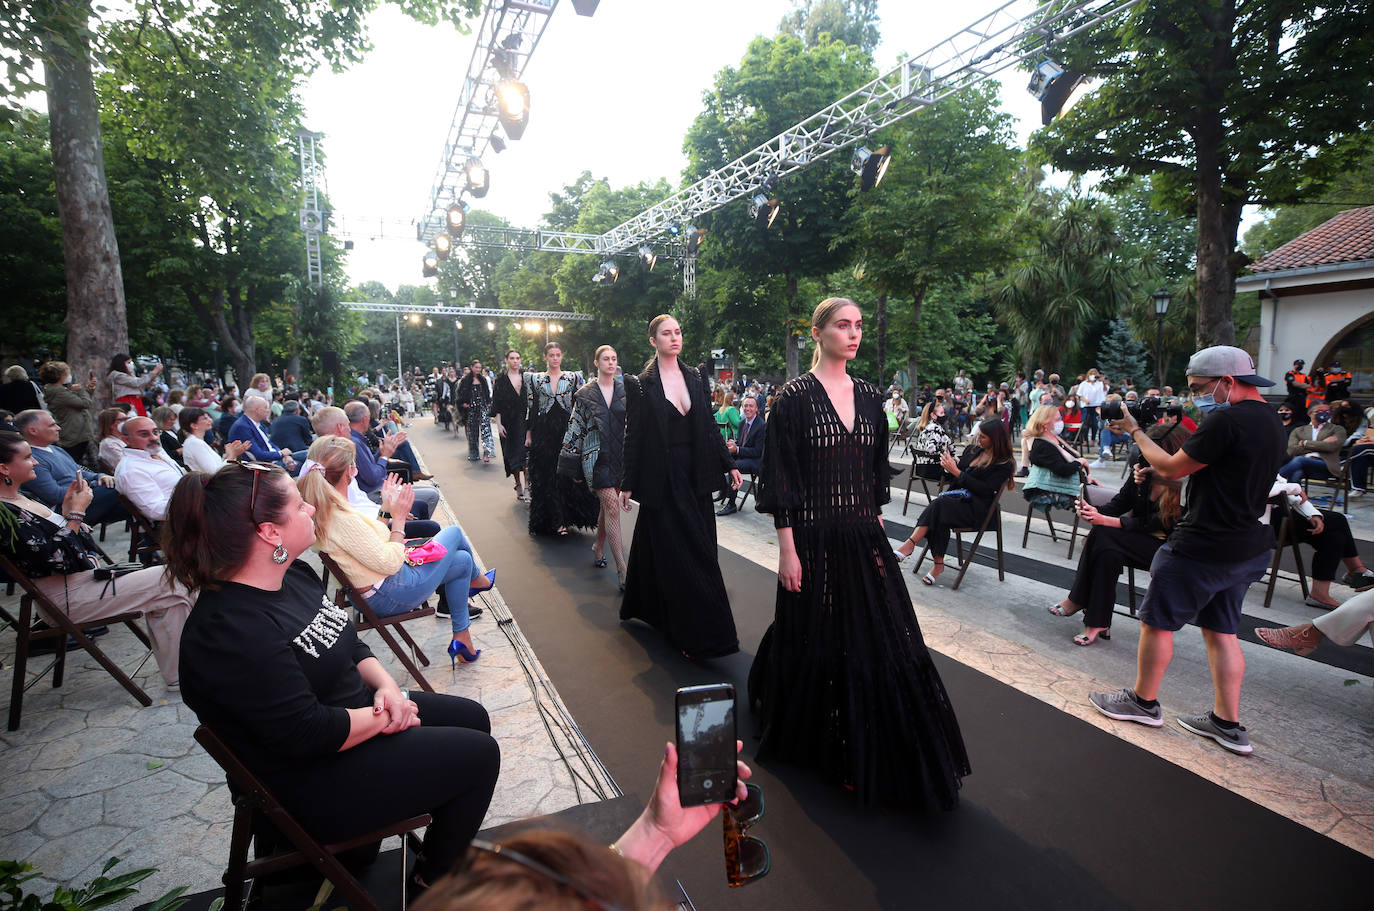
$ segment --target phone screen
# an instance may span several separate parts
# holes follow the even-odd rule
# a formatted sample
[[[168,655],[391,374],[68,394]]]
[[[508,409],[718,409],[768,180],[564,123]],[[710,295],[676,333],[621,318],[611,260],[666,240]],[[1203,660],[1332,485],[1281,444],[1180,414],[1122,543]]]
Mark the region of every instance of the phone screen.
[[[680,802],[683,807],[723,802],[733,798],[736,786],[736,732],[734,687],[728,683],[681,688],[677,692],[676,699],[678,766],[677,772]]]

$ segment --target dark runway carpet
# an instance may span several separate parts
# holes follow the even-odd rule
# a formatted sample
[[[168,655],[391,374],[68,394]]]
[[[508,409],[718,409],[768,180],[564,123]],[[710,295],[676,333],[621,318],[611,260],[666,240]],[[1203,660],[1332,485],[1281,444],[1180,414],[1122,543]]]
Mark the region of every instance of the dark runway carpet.
[[[961,907],[972,908],[1242,908],[1350,907],[1374,869],[1372,860],[974,670],[935,656],[962,724],[973,768],[959,811],[927,817],[858,807],[846,792],[824,785],[809,771],[778,763],[753,764],[752,718],[740,715],[745,753],[766,793],[767,817],[752,831],[772,848],[772,873],[740,891],[725,887],[719,829],[712,825],[674,857],[673,868],[699,907],[764,909]],[[496,467],[459,462],[466,445],[457,440],[449,454],[425,454],[446,479],[445,492],[486,563],[499,568],[499,589],[588,739],[627,794],[648,795],[664,743],[673,737],[673,693],[678,686],[729,680],[742,694],[753,651],[773,613],[776,576],[725,550],[720,557],[745,652],[701,666],[684,660],[647,626],[619,623],[614,571],[591,568],[591,535],[533,539],[525,532],[526,515]]]

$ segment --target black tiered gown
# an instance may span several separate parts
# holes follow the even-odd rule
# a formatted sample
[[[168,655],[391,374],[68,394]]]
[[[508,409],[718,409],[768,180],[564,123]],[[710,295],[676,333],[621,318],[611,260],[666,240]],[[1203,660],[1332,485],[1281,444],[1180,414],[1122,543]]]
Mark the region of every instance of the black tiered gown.
[[[529,534],[557,534],[560,528],[596,528],[600,506],[596,496],[583,485],[576,484],[571,478],[558,476],[556,472],[559,453],[570,419],[572,398],[582,382],[580,374],[562,372],[557,389],[553,388],[546,373],[525,375],[527,411],[526,425],[532,441],[528,451],[528,478],[530,498]]]
[[[809,373],[789,382],[776,399],[768,421],[757,508],[774,516],[776,527],[791,527],[802,571],[801,592],[787,592],[779,583],[774,622],[765,635],[750,674],[750,699],[760,704],[763,727],[759,759],[778,758],[819,768],[826,779],[853,790],[863,803],[952,810],[957,804],[961,778],[971,772],[955,713],[922,636],[906,586],[878,518],[880,505],[888,501],[887,427],[878,389],[859,379],[853,380],[856,411],[853,431],[846,430],[819,380]]]

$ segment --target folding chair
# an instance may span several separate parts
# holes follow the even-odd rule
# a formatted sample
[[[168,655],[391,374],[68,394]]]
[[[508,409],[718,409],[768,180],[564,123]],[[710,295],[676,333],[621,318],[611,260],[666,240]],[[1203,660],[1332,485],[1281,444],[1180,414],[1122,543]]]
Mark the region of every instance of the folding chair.
[[[1287,574],[1280,574],[1279,567],[1285,546],[1290,547],[1296,567],[1296,580],[1299,584],[1305,602],[1309,594],[1302,557],[1296,532],[1296,520],[1286,496],[1281,495],[1275,498],[1274,508],[1283,509],[1283,517],[1278,527],[1274,555],[1271,565],[1264,603],[1265,608],[1270,606],[1277,582],[1281,575],[1287,581],[1293,581],[1294,577]]]
[[[334,885],[340,897],[355,911],[380,911],[380,907],[355,877],[345,868],[336,855],[397,835],[402,836],[402,909],[406,906],[406,849],[420,851],[421,843],[414,830],[430,825],[432,818],[427,814],[400,821],[341,843],[321,844],[304,829],[267,788],[208,726],[200,725],[193,737],[225,771],[229,779],[235,808],[228,864],[222,880],[225,886],[224,907],[227,911],[240,911],[244,904],[245,883],[270,874],[309,864]],[[247,855],[253,836],[253,818],[256,810],[294,847],[249,861]]]
[[[1309,483],[1314,483],[1326,486],[1332,489],[1331,500],[1329,508],[1333,510],[1342,510],[1341,502],[1343,498],[1347,510],[1349,506],[1350,478],[1351,471],[1349,458],[1340,462],[1340,471],[1336,477],[1318,478],[1304,477],[1301,482],[1304,492],[1309,492]]]
[[[964,527],[951,529],[955,536],[959,571],[952,589],[958,589],[967,570],[972,563],[984,534],[995,518],[995,533],[999,581],[1005,581],[1004,558],[1000,509],[1000,501],[1007,488],[1001,487],[978,528]],[[976,532],[966,559],[963,553],[961,534]],[[919,575],[919,569],[930,549],[930,543],[928,537],[924,548],[912,572]]]
[[[747,478],[747,487],[742,483],[739,494],[737,507],[739,511],[743,511],[745,505],[750,495],[754,493],[757,481],[757,477],[756,473],[744,473],[744,477]],[[755,495],[756,504],[757,506],[757,499]]]
[[[0,615],[15,628],[18,637],[14,662],[11,702],[7,730],[16,731],[20,725],[24,693],[49,671],[53,671],[53,688],[59,688],[63,683],[68,635],[76,641],[77,647],[85,650],[143,706],[150,706],[152,700],[142,688],[97,646],[84,630],[94,627],[124,623],[150,651],[139,663],[139,669],[151,653],[151,643],[147,635],[136,623],[143,616],[137,612],[127,612],[101,618],[79,627],[45,595],[43,591],[6,556],[0,554],[0,570],[23,590],[20,602],[20,614],[17,619],[0,607]],[[53,661],[30,681],[26,679],[29,652],[32,642],[60,636]],[[35,606],[43,619],[51,625],[46,629],[35,629]]]
[[[321,551],[320,557],[325,570],[337,580],[340,586],[335,595],[335,603],[342,608],[350,601],[362,620],[355,619],[356,629],[360,632],[375,630],[422,689],[431,693],[436,692],[424,676],[415,662],[427,667],[431,662],[402,625],[407,621],[435,615],[435,609],[425,601],[416,609],[399,614],[381,617],[371,608],[366,599],[347,578],[333,558]],[[392,635],[389,628],[394,626],[409,647],[410,655]]]
[[[142,513],[134,503],[121,493],[119,499],[131,518],[130,542],[128,560],[132,562],[141,562],[148,566],[163,562],[160,550],[160,533],[158,525]]]
[[[894,431],[890,433],[890,438],[888,454],[890,456],[893,450],[898,444],[902,444],[905,452],[909,454],[911,441],[913,436],[911,428],[915,426],[915,421],[908,419],[900,422],[898,428]]]
[[[1022,545],[1023,549],[1027,546],[1029,534],[1034,533],[1038,535],[1051,537],[1052,541],[1058,543],[1059,539],[1051,515],[1051,508],[1035,506],[1027,502],[1028,507]],[[1033,513],[1038,509],[1043,511],[1049,529],[1048,533],[1030,529]],[[1075,509],[1067,560],[1072,560],[1076,544],[1076,538],[1080,522],[1080,517]]]
[[[908,477],[902,514],[906,516],[909,505],[913,484],[916,480],[920,482],[928,503],[932,500],[932,495],[928,485],[931,480],[923,476],[918,476],[915,470],[916,466],[913,462],[908,471]],[[938,494],[944,487],[943,474],[941,480],[937,481],[936,493]]]

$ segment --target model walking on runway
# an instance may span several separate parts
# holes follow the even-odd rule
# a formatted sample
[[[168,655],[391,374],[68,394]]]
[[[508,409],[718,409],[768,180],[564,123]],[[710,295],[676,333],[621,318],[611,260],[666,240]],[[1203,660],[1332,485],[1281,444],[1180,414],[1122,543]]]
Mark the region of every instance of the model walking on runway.
[[[517,499],[528,502],[528,495],[525,488],[528,457],[525,442],[525,420],[526,412],[524,380],[520,353],[513,348],[506,353],[505,367],[495,381],[490,415],[496,420],[497,430],[500,437],[503,461],[507,477],[514,477],[514,487]]]
[[[489,462],[494,452],[495,447],[490,422],[490,411],[493,395],[491,382],[483,370],[480,360],[472,360],[469,372],[460,383],[458,396],[465,413],[469,452],[468,461],[477,461],[479,457],[485,462]]]
[[[704,381],[697,370],[679,362],[683,334],[676,319],[662,314],[649,323],[650,342],[656,353],[641,375],[625,377],[627,413],[621,502],[626,509],[632,497],[640,503],[629,559],[621,620],[639,619],[659,629],[690,660],[718,657],[738,651],[736,630],[719,565],[711,493],[724,489],[727,471],[732,489],[739,489],[741,478],[715,425]]]
[[[571,479],[557,476],[557,462],[570,417],[573,396],[584,381],[580,373],[566,373],[561,370],[563,352],[559,343],[551,342],[544,347],[547,372],[527,375],[523,379],[526,390],[526,446],[529,452],[530,534],[568,534],[572,527],[595,528],[599,507],[594,495],[583,485],[575,485]]]
[[[626,564],[622,542],[620,489],[619,485],[623,470],[623,452],[626,408],[623,378],[618,375],[618,355],[611,346],[603,345],[596,351],[597,382],[586,384],[575,394],[572,414],[559,459],[559,474],[584,484],[595,492],[600,505],[596,541],[593,547],[594,567],[606,568],[605,548],[608,544],[615,563],[620,590],[624,590]]]
[[[861,803],[951,809],[957,806],[961,778],[971,772],[955,713],[925,645],[906,587],[882,526],[880,506],[889,500],[888,430],[879,389],[846,373],[847,362],[855,357],[862,334],[860,309],[850,300],[832,297],[819,305],[812,316],[813,370],[789,382],[775,399],[769,419],[759,483],[758,509],[774,516],[780,551],[775,619],[761,642],[750,676],[750,701],[761,706],[762,734],[758,755],[816,766],[827,779],[855,792]]]

